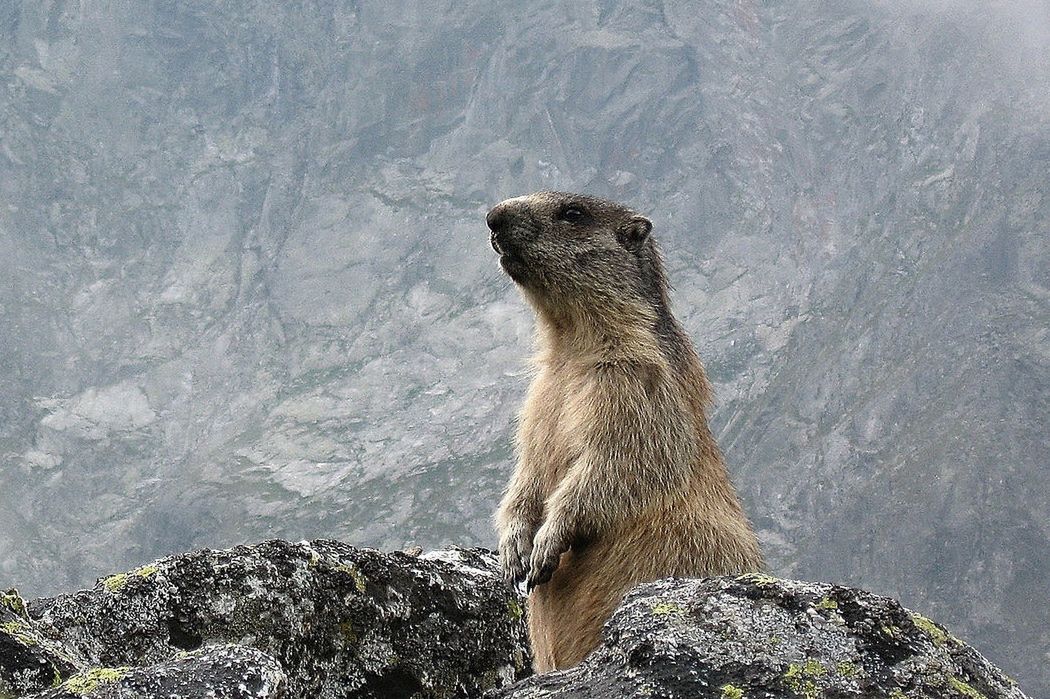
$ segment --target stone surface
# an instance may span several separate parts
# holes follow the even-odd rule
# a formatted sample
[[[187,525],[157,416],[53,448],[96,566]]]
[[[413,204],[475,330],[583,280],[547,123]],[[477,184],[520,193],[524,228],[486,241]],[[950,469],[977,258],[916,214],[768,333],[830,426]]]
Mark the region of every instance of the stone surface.
[[[32,695],[33,699],[278,699],[286,696],[287,679],[277,660],[262,651],[241,646],[209,646],[142,668],[119,667],[115,668],[96,667],[74,675],[54,689]]]
[[[854,588],[784,580],[765,575],[695,580],[663,580],[632,591],[604,629],[603,644],[580,665],[566,671],[523,679],[530,673],[522,598],[502,585],[493,553],[479,549],[451,549],[422,554],[417,550],[385,554],[326,540],[295,543],[272,541],[220,551],[206,550],[170,557],[99,580],[93,589],[26,603],[14,592],[0,598],[0,698],[69,699],[345,698],[558,697],[708,697],[722,699],[1027,699],[1012,680],[944,627],[890,599]]]
[[[63,678],[73,674],[79,662],[70,651],[48,638],[38,622],[30,618],[25,602],[14,589],[0,593],[0,697],[23,694],[51,687]]]
[[[334,541],[293,542],[272,541],[220,551],[206,550],[158,560],[145,566],[100,580],[93,589],[30,603],[29,613],[45,637],[81,658],[81,679],[73,678],[57,691],[72,691],[85,677],[121,679],[105,692],[125,692],[127,696],[184,681],[199,667],[220,667],[224,656],[197,652],[219,643],[256,648],[275,660],[288,679],[285,684],[268,664],[253,665],[249,655],[239,665],[253,670],[250,692],[275,692],[283,685],[289,697],[312,698],[382,696],[460,697],[480,695],[482,690],[505,686],[530,671],[521,601],[495,574],[494,555],[482,550],[444,550],[423,556],[362,550]],[[124,674],[127,667],[150,666],[140,673]],[[227,687],[227,677],[213,677]]]
[[[640,587],[630,594],[605,628],[603,644],[580,665],[565,671],[535,676],[493,696],[514,699],[569,697],[597,699],[638,697],[740,699],[1026,699],[1015,682],[945,628],[889,599],[854,588],[777,579],[762,574],[733,578],[660,581]]]

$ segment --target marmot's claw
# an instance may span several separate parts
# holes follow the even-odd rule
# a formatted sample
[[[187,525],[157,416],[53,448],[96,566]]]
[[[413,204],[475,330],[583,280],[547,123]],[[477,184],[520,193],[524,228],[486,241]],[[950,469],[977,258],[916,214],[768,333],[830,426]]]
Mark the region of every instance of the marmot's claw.
[[[501,540],[499,546],[499,557],[504,579],[508,586],[513,588],[525,581],[528,573],[530,558],[532,551],[532,533],[535,527],[530,527],[520,521],[510,527],[509,531]]]
[[[539,529],[534,540],[529,564],[528,589],[530,590],[551,580],[560,562],[561,554],[569,547],[563,543],[569,539],[563,535],[564,528],[553,526],[548,522]]]
[[[520,563],[516,561],[512,561],[504,559],[500,561],[504,581],[508,586],[513,587],[519,579],[524,578],[524,570]]]
[[[515,588],[526,579],[526,572],[523,566],[518,565],[511,567],[505,567],[503,573],[503,579],[507,586],[511,588]]]
[[[530,592],[533,588],[546,583],[551,580],[558,564],[556,562],[552,565],[546,565],[542,568],[538,570],[532,571],[528,577],[527,584],[527,591]]]
[[[531,539],[527,539],[521,533],[501,541],[499,548],[500,565],[506,585],[513,588],[526,579],[531,549]]]

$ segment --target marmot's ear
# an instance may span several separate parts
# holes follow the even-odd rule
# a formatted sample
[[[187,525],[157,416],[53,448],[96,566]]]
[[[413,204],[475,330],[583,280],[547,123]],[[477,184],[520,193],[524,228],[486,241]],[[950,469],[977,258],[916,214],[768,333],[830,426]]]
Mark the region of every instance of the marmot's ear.
[[[646,217],[639,215],[634,215],[625,223],[619,232],[618,236],[621,243],[628,247],[632,247],[636,246],[647,239],[652,229],[652,222]]]

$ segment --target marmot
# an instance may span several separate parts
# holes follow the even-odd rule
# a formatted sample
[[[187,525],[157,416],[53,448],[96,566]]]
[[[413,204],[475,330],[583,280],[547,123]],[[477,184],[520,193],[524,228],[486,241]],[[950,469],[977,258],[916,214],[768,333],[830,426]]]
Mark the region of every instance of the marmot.
[[[536,311],[538,331],[537,369],[518,421],[516,469],[496,514],[501,565],[511,585],[527,579],[529,631],[537,673],[573,666],[598,645],[602,626],[631,587],[643,582],[671,576],[690,577],[745,573],[764,569],[758,543],[731,483],[704,414],[711,402],[711,389],[702,364],[684,330],[670,312],[665,273],[648,219],[616,203],[582,195],[544,192],[502,201],[487,214],[490,239],[503,267]]]

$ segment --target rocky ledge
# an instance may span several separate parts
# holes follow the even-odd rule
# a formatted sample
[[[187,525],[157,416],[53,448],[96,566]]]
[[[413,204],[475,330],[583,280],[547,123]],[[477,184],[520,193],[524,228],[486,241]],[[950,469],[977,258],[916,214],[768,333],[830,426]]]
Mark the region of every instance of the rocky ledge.
[[[43,690],[39,697],[340,697],[479,696],[487,689],[506,686],[528,673],[529,662],[521,599],[496,576],[496,561],[489,551],[452,549],[424,555],[358,549],[335,541],[271,542],[219,551],[207,550],[162,559],[138,569],[99,580],[93,589],[29,603],[10,593],[4,597],[0,619],[0,697],[21,696]]]
[[[606,626],[602,645],[580,665],[567,671],[532,677],[496,696],[517,699],[548,697],[606,698],[611,697],[708,697],[716,699],[767,699],[778,698],[825,699],[960,699],[1025,698],[1014,682],[977,652],[941,626],[887,598],[853,588],[778,579],[763,574],[742,577],[660,581],[641,586],[630,594]]]
[[[411,697],[709,697],[715,699],[802,698],[1026,699],[1013,681],[942,626],[887,599],[858,589],[783,580],[767,576],[659,581],[634,590],[606,626],[603,644],[577,668],[530,678],[521,599],[501,584],[493,555],[488,551],[452,549],[423,555],[401,552],[385,554],[330,541],[293,543],[274,541],[222,551],[208,550],[162,559],[133,571],[100,580],[92,590],[27,603],[13,592],[0,595],[0,697],[240,698]]]

